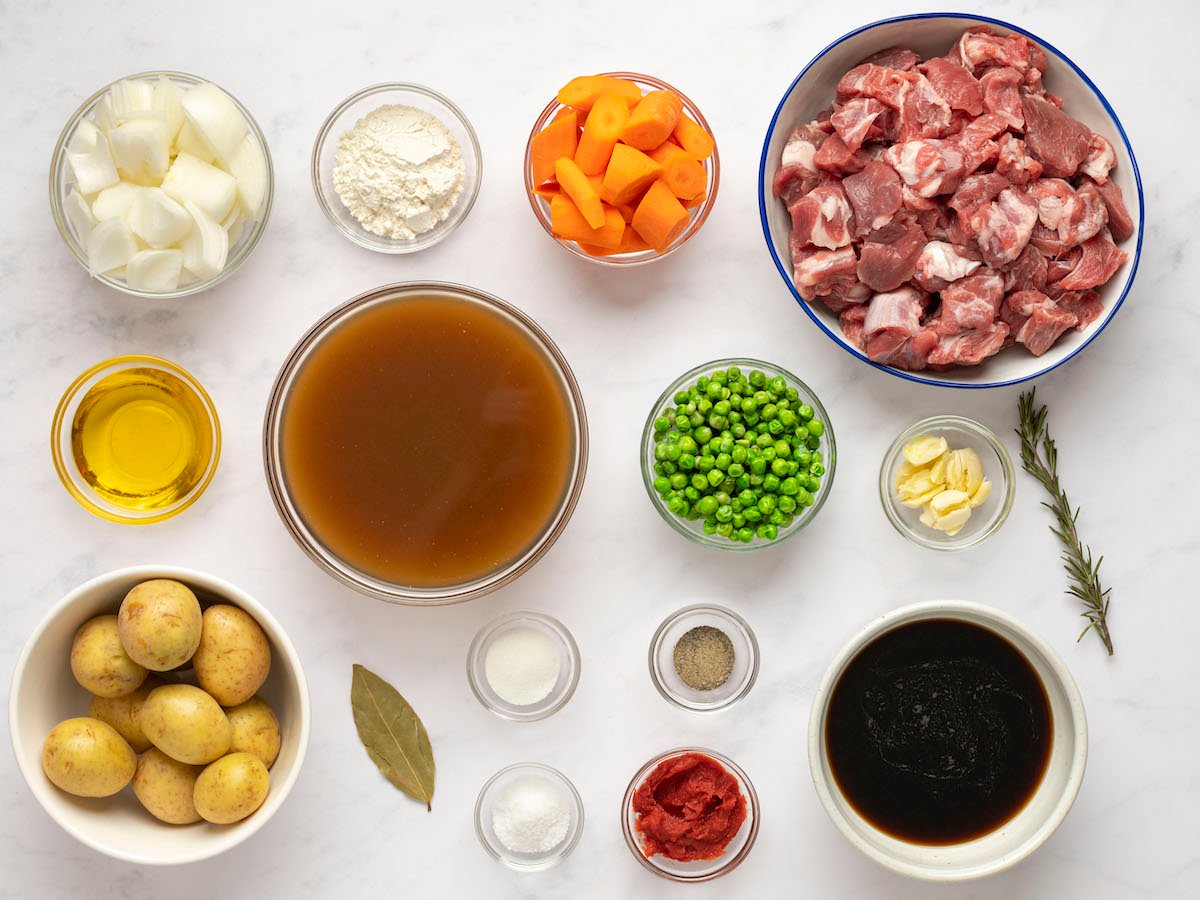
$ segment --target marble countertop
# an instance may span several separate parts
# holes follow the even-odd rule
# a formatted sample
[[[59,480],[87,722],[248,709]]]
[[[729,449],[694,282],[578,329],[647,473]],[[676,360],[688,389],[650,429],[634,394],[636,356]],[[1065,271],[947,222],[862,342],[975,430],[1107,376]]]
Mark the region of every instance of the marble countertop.
[[[732,23],[728,5],[606,2],[423,5],[367,0],[341,5],[220,0],[168,10],[165,4],[0,3],[5,162],[0,168],[0,481],[3,485],[1,671],[10,672],[25,638],[51,604],[86,578],[125,565],[156,562],[198,567],[233,581],[270,606],[301,652],[312,693],[313,733],[304,772],[286,805],[255,837],[219,859],[162,871],[114,862],[73,841],[35,804],[7,750],[0,752],[0,897],[378,896],[677,897],[684,891],[644,872],[623,846],[617,811],[628,778],[650,756],[676,745],[712,746],[739,761],[762,797],[762,833],[741,869],[691,895],[844,897],[1195,896],[1200,889],[1200,661],[1195,577],[1200,314],[1195,295],[1200,182],[1191,154],[1200,107],[1190,86],[1200,14],[1185,0],[1145,8],[1112,2],[967,4],[1046,36],[1090,73],[1121,115],[1143,168],[1147,213],[1145,249],[1135,288],[1111,327],[1080,357],[1040,381],[1084,535],[1105,558],[1117,655],[1109,660],[1096,640],[1074,641],[1079,625],[1035,483],[1022,473],[1009,523],[982,548],[943,559],[906,542],[887,525],[875,490],[878,465],[889,442],[915,419],[938,412],[970,414],[1004,435],[1013,453],[1017,389],[959,392],[910,384],[859,364],[811,326],[773,270],[759,227],[755,186],[762,136],[783,88],[820,48],[853,26],[932,3],[741,4]],[[359,596],[324,576],[293,543],[273,511],[260,464],[261,417],[273,375],[298,336],[329,307],[379,283],[424,278],[465,281],[517,303],[547,328],[573,365],[589,409],[593,457],[575,518],[548,556],[518,582],[476,603],[431,610],[394,607]],[[812,691],[834,651],[869,618],[909,601],[941,597],[981,600],[1019,616],[1061,652],[1084,694],[1092,747],[1079,800],[1059,831],[1031,860],[989,881],[951,888],[908,882],[861,857],[826,819],[810,782],[804,741]],[[221,287],[183,302],[136,301],[91,282],[62,245],[49,215],[44,178],[59,128],[86,94],[119,75],[159,66],[212,77],[247,104],[267,133],[276,166],[275,208],[264,240],[244,268]],[[571,74],[617,67],[653,72],[683,87],[703,108],[719,137],[724,169],[716,212],[692,243],[664,263],[623,272],[591,267],[552,247],[529,213],[518,174],[528,128],[550,92]],[[810,382],[832,413],[841,449],[835,489],[816,526],[778,549],[747,556],[706,552],[667,529],[646,501],[635,461],[635,435],[661,386],[697,362],[731,353],[775,359]],[[474,122],[485,153],[482,192],[467,222],[442,245],[409,258],[384,258],[349,244],[321,216],[308,179],[310,144],[327,111],[353,90],[384,79],[423,82],[453,98]],[[51,413],[62,390],[88,364],[124,352],[158,353],[188,367],[213,393],[226,442],[216,481],[194,508],[169,523],[128,529],[89,516],[57,485],[46,443]],[[471,635],[496,614],[524,606],[549,611],[569,625],[582,649],[583,676],[575,699],[552,719],[532,724],[501,722],[473,699],[463,665]],[[654,627],[676,607],[707,598],[735,607],[762,641],[762,676],[748,698],[723,715],[692,715],[666,705],[650,684],[644,655]],[[527,759],[560,767],[582,792],[588,820],[577,852],[554,871],[521,875],[499,867],[478,845],[471,818],[477,790],[500,767]],[[348,699],[352,662],[361,662],[393,681],[422,713],[437,752],[439,777],[432,815],[385,784],[356,740]]]

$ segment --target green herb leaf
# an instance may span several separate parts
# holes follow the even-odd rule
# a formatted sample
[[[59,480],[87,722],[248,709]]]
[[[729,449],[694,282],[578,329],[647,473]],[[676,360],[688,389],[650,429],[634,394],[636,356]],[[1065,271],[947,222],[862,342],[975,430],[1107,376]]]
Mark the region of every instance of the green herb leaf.
[[[435,766],[431,744],[424,726],[412,707],[396,689],[365,667],[355,664],[353,668],[351,698],[354,719],[358,734],[368,754],[385,777],[397,788],[414,799],[424,803],[430,811],[435,779]]]

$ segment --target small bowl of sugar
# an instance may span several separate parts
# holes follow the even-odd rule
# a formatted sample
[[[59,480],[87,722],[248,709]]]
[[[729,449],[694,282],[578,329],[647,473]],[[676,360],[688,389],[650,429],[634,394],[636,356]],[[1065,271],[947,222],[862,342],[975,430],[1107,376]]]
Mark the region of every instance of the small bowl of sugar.
[[[584,811],[581,797],[569,779],[556,769],[538,763],[521,763],[504,768],[489,779],[480,791],[475,810],[476,832],[485,850],[505,866],[518,871],[536,871],[551,868],[568,856],[579,842],[584,822]]]
[[[424,86],[393,81],[364,88],[341,102],[321,125],[312,151],[311,176],[318,203],[333,225],[354,243],[377,252],[395,254],[416,252],[438,243],[458,227],[473,207],[482,178],[482,156],[476,133],[462,111],[446,97]]]
[[[515,721],[534,721],[546,718],[564,707],[575,691],[580,672],[579,648],[562,622],[542,613],[525,610],[503,615],[491,621],[477,634],[468,651],[467,674],[472,691],[483,706],[500,717]]]

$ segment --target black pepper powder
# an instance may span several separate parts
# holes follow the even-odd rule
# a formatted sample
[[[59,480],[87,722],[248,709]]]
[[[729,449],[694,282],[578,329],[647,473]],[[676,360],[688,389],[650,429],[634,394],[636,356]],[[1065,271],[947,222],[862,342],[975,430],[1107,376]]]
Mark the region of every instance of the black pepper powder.
[[[713,626],[703,625],[689,629],[676,643],[673,653],[674,667],[681,680],[692,689],[700,691],[710,691],[721,687],[731,675],[735,659],[734,645],[726,633]]]

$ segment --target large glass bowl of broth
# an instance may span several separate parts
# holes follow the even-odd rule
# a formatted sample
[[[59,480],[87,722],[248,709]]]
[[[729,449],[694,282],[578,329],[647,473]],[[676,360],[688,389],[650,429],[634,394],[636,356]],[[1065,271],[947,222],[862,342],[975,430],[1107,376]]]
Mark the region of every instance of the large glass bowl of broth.
[[[496,297],[470,287],[440,282],[411,282],[383,286],[354,298],[319,320],[291,351],[274,383],[264,423],[264,460],[269,487],[282,520],[302,549],[329,574],[350,587],[383,600],[414,605],[448,604],[478,597],[515,579],[541,558],[559,537],[574,510],[584,479],[589,448],[583,399],[568,363],[548,335],[524,313]]]

